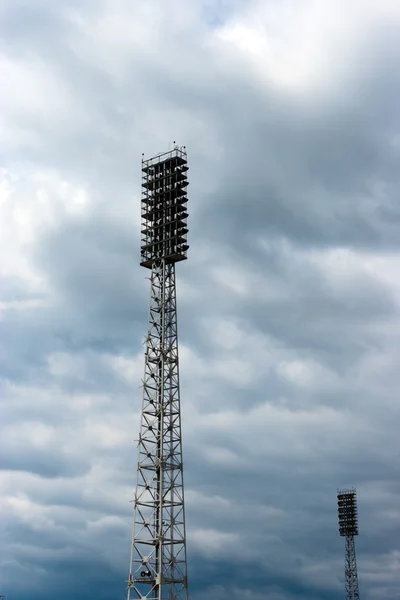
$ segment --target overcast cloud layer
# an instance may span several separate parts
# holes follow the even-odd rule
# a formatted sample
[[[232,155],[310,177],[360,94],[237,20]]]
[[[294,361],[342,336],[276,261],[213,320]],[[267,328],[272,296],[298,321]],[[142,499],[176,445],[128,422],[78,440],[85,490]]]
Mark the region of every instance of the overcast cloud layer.
[[[344,594],[344,544],[337,531],[336,488],[357,486],[360,528],[357,544],[360,590],[362,599],[398,600],[400,585],[400,454],[399,450],[400,326],[400,107],[400,3],[396,0],[246,0],[64,0],[3,0],[0,7],[1,30],[0,169],[1,201],[0,241],[1,551],[0,591],[10,600],[124,599],[129,562],[131,519],[141,398],[143,339],[147,328],[148,274],[139,267],[140,159],[168,149],[174,139],[187,146],[190,165],[190,251],[188,263],[178,265],[179,318],[190,588],[191,600],[294,600],[340,600]]]

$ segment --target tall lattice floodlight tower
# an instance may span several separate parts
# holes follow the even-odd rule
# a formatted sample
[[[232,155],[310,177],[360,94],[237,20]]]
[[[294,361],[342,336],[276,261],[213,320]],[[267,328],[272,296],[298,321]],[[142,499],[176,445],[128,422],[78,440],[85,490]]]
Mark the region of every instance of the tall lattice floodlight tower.
[[[141,425],[138,444],[139,450],[136,491],[134,498],[134,520],[128,591],[128,600],[135,598],[150,600],[187,600],[187,567],[180,400],[175,263],[187,259],[187,173],[188,167],[185,147],[176,146],[173,150],[142,161],[142,194],[141,265],[150,270],[150,295],[149,328],[146,340]]]
[[[359,600],[359,591],[357,570],[355,544],[355,538],[358,534],[358,524],[357,505],[356,492],[354,488],[353,490],[340,490],[337,497],[338,501],[339,531],[341,536],[346,537],[345,554],[345,600]]]

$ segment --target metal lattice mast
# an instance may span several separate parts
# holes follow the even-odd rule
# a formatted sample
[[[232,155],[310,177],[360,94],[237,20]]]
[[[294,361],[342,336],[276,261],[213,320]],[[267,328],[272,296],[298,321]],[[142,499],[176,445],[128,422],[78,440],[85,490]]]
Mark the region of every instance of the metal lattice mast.
[[[359,600],[359,591],[357,570],[355,544],[355,538],[358,534],[358,524],[357,505],[356,492],[353,488],[352,490],[340,490],[337,497],[338,501],[339,529],[340,535],[346,538],[345,547],[345,600]]]
[[[146,341],[143,395],[136,491],[134,498],[134,523],[128,589],[128,600],[135,598],[150,600],[188,600],[187,584],[186,540],[181,427],[175,266],[176,262],[187,259],[187,160],[185,148],[176,147],[172,150],[147,160],[142,159],[142,228],[141,265],[151,269],[150,282],[151,289],[149,319],[149,330]]]

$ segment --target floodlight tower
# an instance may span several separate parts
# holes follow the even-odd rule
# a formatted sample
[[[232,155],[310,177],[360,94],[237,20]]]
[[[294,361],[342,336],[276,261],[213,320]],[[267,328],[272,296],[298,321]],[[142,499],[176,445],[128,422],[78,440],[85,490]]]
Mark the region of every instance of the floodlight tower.
[[[359,600],[359,591],[357,571],[355,544],[355,538],[358,534],[358,521],[357,508],[356,489],[349,490],[339,490],[337,498],[338,502],[339,530],[341,536],[346,538],[345,553],[345,600]]]
[[[146,340],[141,425],[138,443],[139,452],[136,490],[134,498],[134,522],[127,598],[144,600],[188,600],[185,516],[180,403],[177,319],[175,264],[187,258],[187,170],[187,156],[185,147],[176,146],[172,150],[146,160],[142,157],[142,198],[141,265],[150,269],[150,295],[149,328]]]

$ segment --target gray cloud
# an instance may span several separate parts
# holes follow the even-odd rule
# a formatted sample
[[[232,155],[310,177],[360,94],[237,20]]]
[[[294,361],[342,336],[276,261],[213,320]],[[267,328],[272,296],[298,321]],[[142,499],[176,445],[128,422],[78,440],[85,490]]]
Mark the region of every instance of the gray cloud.
[[[131,531],[130,504],[134,479],[148,291],[145,271],[138,268],[140,156],[163,150],[175,139],[188,145],[190,161],[190,258],[178,271],[182,385],[191,593],[194,600],[205,597],[286,600],[299,598],[335,600],[343,596],[343,543],[336,530],[336,488],[357,484],[361,534],[357,542],[362,597],[394,600],[398,586],[399,478],[398,466],[398,239],[398,78],[397,68],[399,13],[386,2],[348,7],[348,31],[341,28],[343,2],[327,3],[325,17],[306,3],[293,24],[288,1],[279,8],[262,2],[149,2],[140,8],[130,2],[67,2],[62,5],[36,0],[28,8],[21,2],[6,2],[1,13],[1,62],[8,83],[2,99],[2,191],[0,359],[3,546],[0,592],[14,598],[86,597],[124,597]]]

